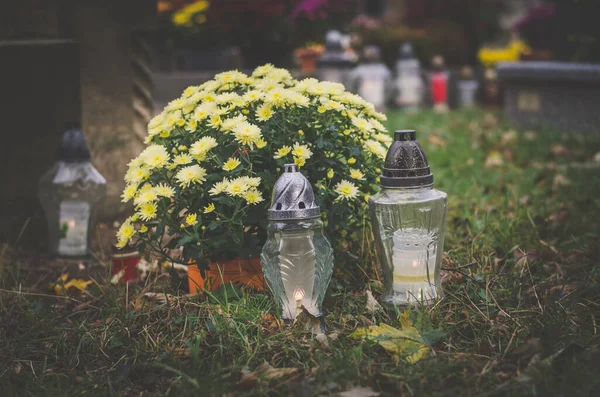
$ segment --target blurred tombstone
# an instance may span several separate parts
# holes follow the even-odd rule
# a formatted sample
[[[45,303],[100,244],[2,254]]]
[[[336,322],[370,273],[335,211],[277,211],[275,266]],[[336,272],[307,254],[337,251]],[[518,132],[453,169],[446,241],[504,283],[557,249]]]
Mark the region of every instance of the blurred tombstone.
[[[6,144],[0,146],[4,166],[0,170],[3,186],[0,202],[0,240],[14,243],[18,240],[25,245],[41,248],[45,245],[46,225],[36,196],[37,182],[40,176],[54,161],[55,149],[65,128],[75,125],[81,125],[87,136],[94,162],[107,178],[109,189],[108,207],[102,210],[104,216],[113,216],[122,210],[119,197],[123,186],[123,177],[128,159],[141,150],[145,127],[152,110],[150,73],[148,67],[149,53],[138,35],[139,28],[147,25],[156,9],[155,0],[120,1],[20,0],[4,4],[0,13],[0,58],[3,62],[0,77],[0,111],[4,124],[3,132]]]
[[[521,62],[519,63],[501,63],[497,65],[498,77],[503,86],[505,99],[504,104],[505,113],[516,125],[526,128],[541,127],[545,126],[565,132],[600,132],[600,124],[600,65],[594,64],[582,64],[555,62]]]
[[[393,87],[392,80],[392,75],[388,68],[381,60],[379,47],[373,45],[369,45],[364,48],[363,60],[358,66],[351,71],[348,78],[350,90],[356,93],[366,100],[374,105],[376,110],[380,112],[384,112],[388,101],[391,95]]]
[[[349,54],[345,52],[342,42],[343,38],[340,32],[334,30],[327,32],[325,50],[317,60],[317,72],[320,80],[340,83],[346,85],[349,71],[354,65],[354,60]]]

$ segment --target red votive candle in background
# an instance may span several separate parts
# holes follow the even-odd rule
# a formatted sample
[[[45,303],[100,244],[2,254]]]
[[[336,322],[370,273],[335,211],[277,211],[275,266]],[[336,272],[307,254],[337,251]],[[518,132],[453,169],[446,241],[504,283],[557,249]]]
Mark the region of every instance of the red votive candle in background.
[[[140,260],[140,254],[136,251],[132,251],[123,253],[113,254],[112,259],[112,271],[113,275],[116,275],[122,271],[123,271],[123,275],[120,277],[120,281],[127,282],[139,279],[140,275],[137,267]]]
[[[431,95],[433,104],[443,104],[447,103],[447,74],[444,72],[437,72],[432,74],[431,79]]]

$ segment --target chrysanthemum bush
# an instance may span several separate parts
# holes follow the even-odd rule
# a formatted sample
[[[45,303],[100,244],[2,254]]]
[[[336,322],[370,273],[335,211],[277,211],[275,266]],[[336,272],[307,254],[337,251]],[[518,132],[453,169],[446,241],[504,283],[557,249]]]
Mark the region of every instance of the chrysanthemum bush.
[[[237,71],[222,72],[203,84],[187,88],[181,97],[172,101],[149,123],[146,149],[132,161],[125,177],[127,184],[122,196],[124,202],[132,201],[136,213],[123,223],[117,235],[120,248],[129,244],[164,256],[181,247],[181,255],[169,258],[183,264],[192,260],[201,265],[212,259],[257,256],[266,238],[267,215],[272,189],[285,163],[296,163],[314,186],[317,200],[322,208],[327,229],[335,245],[347,249],[357,240],[365,221],[368,197],[377,190],[377,180],[390,138],[381,122],[386,116],[375,111],[373,106],[358,96],[345,91],[343,85],[314,79],[294,80],[287,70],[266,65],[258,68],[249,76]]]

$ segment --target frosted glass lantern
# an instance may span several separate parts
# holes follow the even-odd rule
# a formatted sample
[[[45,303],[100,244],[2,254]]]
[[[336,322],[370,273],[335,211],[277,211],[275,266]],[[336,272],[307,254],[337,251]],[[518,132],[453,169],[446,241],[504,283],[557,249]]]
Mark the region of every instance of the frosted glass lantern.
[[[95,215],[97,207],[106,194],[106,180],[90,162],[90,153],[82,132],[78,128],[65,131],[58,149],[57,162],[39,179],[38,190],[38,195],[46,217],[48,228],[48,245],[50,254],[68,257],[80,257],[87,256],[90,252],[90,244],[94,226]]]
[[[415,112],[421,107],[424,95],[424,84],[421,75],[421,70],[419,61],[414,55],[411,43],[404,43],[400,50],[400,55],[396,65],[396,96],[395,101],[397,106],[408,112]]]
[[[464,67],[461,72],[460,80],[457,81],[457,85],[458,97],[459,106],[464,107],[471,107],[475,106],[476,101],[476,97],[479,86],[478,81],[473,78],[473,70],[469,67]]]
[[[387,102],[391,95],[393,86],[392,75],[388,68],[381,60],[379,47],[370,45],[364,48],[363,60],[359,65],[350,72],[348,80],[350,90],[356,93],[368,102],[372,103],[377,111],[381,112],[385,112]]]
[[[315,201],[312,188],[308,180],[299,172],[296,164],[284,164],[284,171],[274,186],[272,205],[268,212],[268,237],[261,254],[261,263],[266,280],[278,304],[284,320],[294,320],[299,310],[303,307],[307,312],[316,317],[322,317],[321,307],[333,270],[333,249],[323,233],[323,224],[320,218],[320,210]]]
[[[354,65],[355,61],[350,55],[345,52],[342,44],[343,38],[340,32],[332,30],[327,33],[326,40],[325,50],[321,55],[317,61],[317,66],[318,78],[322,81],[327,81],[339,83],[346,85],[349,71]]]
[[[433,188],[433,178],[424,152],[416,139],[415,130],[395,131],[395,139],[387,154],[381,180],[381,191],[369,199],[369,207],[375,238],[377,251],[382,270],[384,289],[382,301],[390,305],[404,306],[410,303],[417,304],[430,302],[443,296],[440,277],[440,269],[443,252],[444,233],[447,199],[447,194]]]

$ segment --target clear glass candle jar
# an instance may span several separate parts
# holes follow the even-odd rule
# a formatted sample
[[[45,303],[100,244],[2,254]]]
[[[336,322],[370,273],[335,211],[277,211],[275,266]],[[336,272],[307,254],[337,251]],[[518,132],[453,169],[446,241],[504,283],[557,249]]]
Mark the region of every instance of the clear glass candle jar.
[[[83,133],[79,130],[73,129],[65,132],[59,147],[57,162],[40,178],[38,186],[38,195],[46,216],[48,228],[48,240],[49,254],[70,257],[81,257],[89,254],[97,206],[106,195],[106,181],[103,177],[90,162],[90,154]]]
[[[333,249],[323,233],[323,224],[320,218],[320,210],[315,201],[313,191],[307,179],[299,172],[296,164],[285,164],[283,173],[275,184],[272,199],[272,206],[268,213],[269,220],[268,237],[261,254],[261,263],[266,280],[280,308],[283,319],[294,320],[298,310],[302,307],[315,317],[322,317],[321,307],[333,270]]]
[[[416,139],[414,131],[396,131],[395,142],[390,146],[381,180],[381,191],[370,198],[369,204],[379,261],[381,266],[384,286],[382,301],[387,304],[403,306],[409,303],[418,303],[434,300],[443,296],[440,277],[440,269],[442,260],[447,199],[447,194],[433,188],[433,176],[430,172],[426,157]]]

